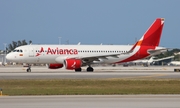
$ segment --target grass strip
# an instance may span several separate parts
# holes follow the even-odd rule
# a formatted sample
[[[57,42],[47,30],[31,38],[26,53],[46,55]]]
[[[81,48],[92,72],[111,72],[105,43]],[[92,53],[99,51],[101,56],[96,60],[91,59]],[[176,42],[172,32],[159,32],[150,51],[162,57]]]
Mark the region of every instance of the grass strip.
[[[47,79],[49,80],[0,80],[0,86],[3,90],[3,95],[101,95],[128,94],[180,94],[180,81],[179,79],[173,80],[148,80],[143,80],[117,79],[100,79],[102,80],[94,79],[51,79],[53,80]]]

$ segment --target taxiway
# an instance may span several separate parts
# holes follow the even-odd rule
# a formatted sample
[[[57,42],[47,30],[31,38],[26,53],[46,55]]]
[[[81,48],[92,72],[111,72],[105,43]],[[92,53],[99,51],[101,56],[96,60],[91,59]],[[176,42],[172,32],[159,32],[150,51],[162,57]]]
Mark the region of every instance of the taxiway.
[[[24,67],[16,67],[12,66],[14,67],[1,67],[0,70],[0,79],[106,79],[110,78],[110,79],[114,78],[133,79],[141,79],[145,78],[145,79],[149,78],[160,79],[180,79],[180,72],[174,72],[174,68],[179,68],[177,67],[173,67],[169,66],[165,67],[166,66],[160,67],[161,66],[142,67],[136,67],[138,66],[130,67],[95,67],[95,72],[85,72],[85,70],[82,72],[75,72],[72,70],[59,69],[53,70],[48,69],[45,67],[32,67],[33,72],[26,72]]]

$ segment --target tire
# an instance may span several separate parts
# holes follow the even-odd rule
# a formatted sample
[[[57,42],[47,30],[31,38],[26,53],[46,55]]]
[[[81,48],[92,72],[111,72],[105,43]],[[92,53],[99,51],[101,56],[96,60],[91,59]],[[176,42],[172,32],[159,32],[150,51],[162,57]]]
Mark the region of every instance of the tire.
[[[30,70],[29,68],[25,71],[30,72],[31,72],[31,68]]]
[[[83,70],[80,68],[76,69],[75,68],[75,72],[81,72]]]
[[[95,70],[91,67],[88,67],[87,70],[87,72],[93,72]]]

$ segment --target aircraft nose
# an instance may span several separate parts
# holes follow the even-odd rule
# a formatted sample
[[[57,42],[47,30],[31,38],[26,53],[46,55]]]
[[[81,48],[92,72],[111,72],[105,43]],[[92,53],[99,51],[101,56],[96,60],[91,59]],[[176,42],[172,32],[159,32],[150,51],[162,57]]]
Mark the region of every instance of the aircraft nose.
[[[14,59],[13,58],[12,54],[7,54],[6,57],[6,59],[10,61]]]

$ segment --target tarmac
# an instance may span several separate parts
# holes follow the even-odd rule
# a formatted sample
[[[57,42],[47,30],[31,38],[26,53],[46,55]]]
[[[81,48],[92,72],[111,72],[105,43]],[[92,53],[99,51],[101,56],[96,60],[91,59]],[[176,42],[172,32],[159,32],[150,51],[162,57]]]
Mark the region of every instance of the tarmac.
[[[145,78],[145,79],[149,78],[153,79],[180,79],[180,72],[174,72],[174,69],[180,68],[179,67],[165,66],[154,66],[144,67],[140,66],[124,67],[121,66],[117,67],[94,67],[95,72],[86,72],[84,67],[82,72],[74,72],[74,70],[58,69],[53,70],[46,67],[32,67],[32,72],[26,72],[26,68],[28,67],[12,66],[1,66],[0,69],[0,79],[111,79],[115,78],[128,79],[141,79]]]
[[[6,96],[0,97],[0,108],[180,108],[180,103],[179,105],[180,99],[180,95],[56,95],[54,96]]]
[[[43,96],[0,96],[0,108],[35,108],[33,107],[42,108],[111,108],[109,107],[116,108],[172,108],[180,108],[180,95],[166,95],[160,94],[162,95],[65,95]],[[72,70],[58,69],[54,70],[50,70],[45,67],[32,67],[32,72],[26,72],[26,67],[16,66],[0,66],[0,80],[19,79],[116,79],[114,78],[123,79],[180,79],[180,72],[174,72],[174,69],[180,68],[177,66],[155,66],[143,67],[139,66],[125,67],[120,66],[118,67],[109,67],[111,66],[105,67],[106,66],[100,67],[94,67],[95,71],[93,72],[86,72],[84,67],[82,72],[75,72]]]

